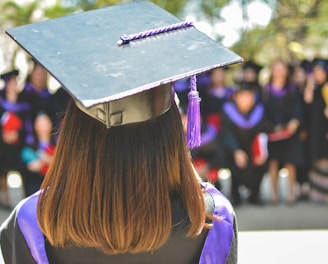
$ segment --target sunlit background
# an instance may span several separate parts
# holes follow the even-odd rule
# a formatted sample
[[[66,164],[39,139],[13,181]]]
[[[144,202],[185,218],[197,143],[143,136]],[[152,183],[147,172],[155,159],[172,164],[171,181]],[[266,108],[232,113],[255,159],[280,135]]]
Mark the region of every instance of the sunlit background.
[[[312,60],[315,56],[328,57],[328,39],[324,37],[328,35],[328,23],[326,16],[328,9],[328,2],[321,0],[316,1],[310,0],[295,1],[291,0],[179,0],[172,1],[165,0],[151,0],[184,20],[190,20],[194,22],[197,28],[217,40],[223,45],[232,49],[246,59],[252,59],[265,66],[269,64],[272,59],[279,56],[293,63],[303,59]],[[30,0],[0,0],[1,11],[0,16],[0,71],[13,66],[19,66],[24,76],[28,70],[28,66],[24,59],[25,53],[18,49],[16,45],[4,34],[5,29],[46,19],[118,3],[132,2],[127,0],[46,0],[42,1]],[[17,56],[12,57],[17,51]]]

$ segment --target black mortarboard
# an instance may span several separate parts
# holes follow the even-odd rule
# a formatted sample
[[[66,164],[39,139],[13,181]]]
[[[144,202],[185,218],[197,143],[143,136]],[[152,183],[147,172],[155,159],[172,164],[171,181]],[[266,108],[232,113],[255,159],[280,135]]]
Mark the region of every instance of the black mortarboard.
[[[54,76],[71,95],[80,109],[103,123],[108,127],[144,121],[161,114],[168,110],[172,103],[171,83],[177,80],[210,70],[217,67],[221,67],[243,61],[240,57],[189,25],[183,28],[159,34],[155,29],[169,26],[181,22],[178,18],[153,4],[145,2],[136,2],[99,9],[23,26],[7,30],[8,34]],[[133,40],[134,36],[152,30],[152,36],[132,41],[127,40],[126,33]]]
[[[234,82],[236,90],[236,92],[245,91],[249,91],[256,92],[258,89],[258,83],[253,81],[236,80]]]
[[[312,65],[311,61],[304,59],[306,60],[302,60],[299,64],[299,68],[300,67],[308,74],[310,74],[312,71]]]
[[[251,69],[255,71],[257,73],[259,73],[261,71],[263,67],[253,61],[249,60],[251,61],[246,61],[242,64],[242,68],[243,70],[247,69]]]
[[[19,72],[19,71],[15,69],[13,70],[12,70],[8,72],[4,73],[0,75],[0,78],[6,82],[7,81],[11,78],[14,77],[18,76]]]
[[[328,71],[328,59],[320,58],[315,58],[312,62],[313,67],[317,66],[322,68],[326,71]]]

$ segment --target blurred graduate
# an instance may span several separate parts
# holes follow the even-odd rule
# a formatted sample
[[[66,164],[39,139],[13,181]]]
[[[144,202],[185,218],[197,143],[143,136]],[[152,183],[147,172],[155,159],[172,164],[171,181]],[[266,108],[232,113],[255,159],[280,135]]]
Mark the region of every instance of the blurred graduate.
[[[17,81],[17,78],[19,74],[18,70],[14,69],[2,74],[1,78],[4,82],[4,87],[0,92],[0,116],[1,124],[0,129],[1,133],[0,150],[0,175],[1,187],[2,185],[5,191],[7,187],[6,177],[9,171],[18,171],[22,176],[25,190],[25,167],[20,157],[20,151],[25,145],[33,142],[33,128],[31,112],[31,106],[25,93],[21,91]],[[11,205],[9,199],[8,192],[4,191],[5,196],[0,203],[5,207],[10,207]]]
[[[328,164],[328,140],[327,136],[328,132],[328,60],[323,58],[315,58],[312,62],[312,73],[307,83],[304,94],[304,99],[309,107],[309,154],[311,167],[309,175],[311,186],[310,194],[309,195],[311,200],[318,202],[323,202],[328,203],[328,186],[327,182]]]
[[[225,147],[225,152],[227,156],[228,167],[231,172],[231,200],[234,205],[238,205],[243,201],[239,190],[241,186],[247,187],[249,191],[248,201],[253,204],[261,206],[262,202],[259,191],[261,182],[266,169],[266,160],[268,155],[267,148],[267,137],[265,123],[265,110],[263,105],[257,98],[258,87],[256,82],[249,82],[242,80],[236,82],[236,91],[231,102],[225,103],[223,107],[222,134],[222,141]]]
[[[299,136],[303,121],[301,104],[296,85],[292,81],[292,75],[291,68],[284,60],[278,59],[271,64],[271,73],[269,82],[265,85],[262,96],[264,104],[266,108],[267,118],[267,122],[269,130],[269,142],[268,146],[269,154],[269,172],[272,188],[272,195],[271,199],[274,204],[280,201],[280,194],[278,186],[279,170],[282,166],[288,170],[288,193],[286,201],[288,205],[293,205],[297,200],[295,189],[297,173],[296,168],[304,163],[304,150]]]

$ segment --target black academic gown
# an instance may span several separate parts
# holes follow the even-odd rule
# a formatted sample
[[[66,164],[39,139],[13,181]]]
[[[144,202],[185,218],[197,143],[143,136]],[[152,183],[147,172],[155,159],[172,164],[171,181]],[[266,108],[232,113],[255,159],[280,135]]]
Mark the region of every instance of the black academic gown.
[[[32,107],[31,109],[32,113],[32,116],[33,120],[35,119],[38,114],[38,113],[43,112],[47,114],[51,119],[55,123],[57,111],[55,99],[53,94],[50,93],[47,87],[43,88],[42,90],[38,90],[29,82],[27,82],[24,87],[23,91],[26,95]]]
[[[270,133],[278,126],[286,126],[291,119],[296,119],[300,122],[301,126],[303,122],[301,106],[297,92],[296,86],[291,85],[285,90],[275,90],[270,84],[264,88],[263,99],[266,110],[267,124],[271,129]],[[277,160],[282,166],[285,163],[290,163],[296,165],[302,165],[304,162],[304,156],[303,149],[298,130],[294,135],[286,139],[269,142],[269,159]]]
[[[143,264],[152,263],[165,264],[169,263],[186,264],[198,263],[203,264],[213,263],[220,264],[233,264],[237,263],[237,235],[235,217],[232,207],[225,197],[209,183],[202,183],[203,187],[207,192],[204,198],[206,203],[207,211],[220,218],[220,221],[212,220],[213,226],[209,231],[203,231],[202,234],[195,239],[190,239],[185,236],[188,223],[187,216],[180,199],[173,199],[172,203],[173,221],[173,227],[171,236],[165,245],[156,251],[137,254],[129,254],[107,255],[94,248],[71,247],[63,249],[52,247],[43,235],[37,225],[36,212],[36,206],[38,198],[38,193],[25,199],[18,205],[10,216],[3,224],[0,231],[1,247],[2,253],[6,263],[40,263],[44,264],[49,263],[67,263],[71,264],[78,263],[98,263],[133,264],[138,263]]]
[[[208,163],[209,169],[217,169],[225,167],[225,160],[224,153],[222,145],[221,133],[222,125],[222,108],[225,102],[229,101],[231,98],[233,93],[233,89],[229,87],[221,87],[216,89],[212,89],[208,88],[203,94],[201,101],[202,123],[201,145],[198,147],[193,149],[191,153],[194,159],[205,159]]]
[[[324,114],[325,103],[323,99],[322,93],[323,85],[316,85],[314,92],[313,101],[310,105],[309,126],[309,145],[311,161],[313,162],[320,159],[328,158],[328,140],[327,136],[328,132],[328,120]]]
[[[265,124],[265,113],[264,106],[260,103],[255,104],[255,105],[246,116],[240,112],[234,102],[228,102],[223,106],[222,133],[222,141],[224,142],[225,152],[227,156],[227,163],[230,170],[232,179],[231,190],[231,197],[234,203],[238,204],[241,198],[238,189],[242,184],[248,187],[251,192],[251,194],[249,198],[251,202],[259,202],[259,191],[262,178],[266,168],[265,164],[260,166],[257,166],[252,163],[252,142],[259,133],[263,133],[266,131]],[[248,163],[246,168],[240,168],[235,164],[234,153],[237,150],[242,150],[248,155]]]
[[[7,100],[5,90],[1,90],[0,93],[0,118],[6,113],[12,113],[16,115],[21,119],[22,123],[22,127],[19,131],[19,141],[13,144],[8,144],[3,141],[2,136],[0,136],[0,173],[0,177],[6,176],[7,172],[11,170],[19,171],[22,176],[24,188],[25,186],[25,177],[26,168],[20,157],[21,150],[25,144],[33,144],[33,126],[31,112],[31,106],[24,92],[22,92],[19,94],[16,102],[11,102]],[[2,126],[0,126],[0,135],[2,134]]]

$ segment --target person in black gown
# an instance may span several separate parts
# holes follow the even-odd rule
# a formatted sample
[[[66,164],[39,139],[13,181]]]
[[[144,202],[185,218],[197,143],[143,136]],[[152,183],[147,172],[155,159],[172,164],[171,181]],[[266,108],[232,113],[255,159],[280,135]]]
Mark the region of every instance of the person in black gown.
[[[316,58],[313,62],[313,72],[305,91],[304,98],[309,105],[310,109],[309,120],[309,154],[311,163],[310,180],[311,185],[310,198],[315,201],[328,202],[328,187],[326,181],[328,169],[328,141],[327,137],[328,131],[328,109],[327,107],[328,103],[327,99],[328,85],[328,77],[327,70],[328,64],[327,60],[320,58]]]
[[[26,191],[26,172],[25,167],[20,157],[20,152],[23,146],[27,144],[33,143],[33,129],[31,111],[31,106],[25,93],[20,90],[17,84],[17,77],[20,71],[16,70],[12,70],[1,75],[1,78],[4,80],[5,86],[0,92],[0,106],[1,128],[0,169],[2,186],[6,189],[7,184],[5,180],[9,171],[18,171],[22,177],[24,191]],[[3,206],[10,207],[9,197],[5,190],[5,201],[3,201]]]
[[[231,102],[226,102],[223,106],[222,141],[225,147],[229,170],[230,168],[232,178],[231,187],[231,200],[234,205],[239,205],[242,201],[239,189],[242,185],[246,186],[250,192],[248,199],[251,204],[261,205],[262,201],[260,195],[260,185],[264,174],[266,170],[267,148],[267,136],[265,132],[265,110],[263,104],[256,99],[257,85],[255,82],[249,82],[239,81],[236,86],[238,87]],[[256,151],[256,148],[261,151]]]
[[[304,163],[304,154],[299,135],[300,128],[302,123],[302,113],[298,94],[295,86],[291,81],[291,73],[287,63],[278,59],[273,62],[271,69],[271,78],[268,84],[264,87],[263,94],[263,99],[266,109],[267,123],[269,130],[269,172],[272,188],[272,201],[274,204],[278,202],[280,198],[278,187],[278,182],[279,170],[283,165],[288,171],[288,177],[289,181],[287,203],[291,205],[295,203],[296,199],[295,189],[296,177],[296,166]]]

